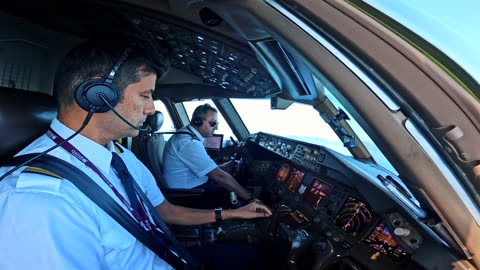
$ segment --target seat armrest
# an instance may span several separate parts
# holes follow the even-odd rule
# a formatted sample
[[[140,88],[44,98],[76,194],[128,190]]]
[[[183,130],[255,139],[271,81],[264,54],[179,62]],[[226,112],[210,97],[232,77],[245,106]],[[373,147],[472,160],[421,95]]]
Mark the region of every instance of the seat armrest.
[[[162,192],[167,200],[173,204],[179,205],[187,207],[202,208],[201,206],[206,194],[204,189],[195,189],[173,188],[163,188]]]

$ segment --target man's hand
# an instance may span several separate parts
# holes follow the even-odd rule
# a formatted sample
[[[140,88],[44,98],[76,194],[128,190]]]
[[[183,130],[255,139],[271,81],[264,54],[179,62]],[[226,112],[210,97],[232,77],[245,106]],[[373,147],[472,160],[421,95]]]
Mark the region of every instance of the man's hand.
[[[237,209],[230,211],[235,212],[235,216],[238,216],[238,218],[243,218],[247,219],[263,217],[270,217],[272,214],[271,210],[265,205],[257,202],[253,202],[249,204]]]

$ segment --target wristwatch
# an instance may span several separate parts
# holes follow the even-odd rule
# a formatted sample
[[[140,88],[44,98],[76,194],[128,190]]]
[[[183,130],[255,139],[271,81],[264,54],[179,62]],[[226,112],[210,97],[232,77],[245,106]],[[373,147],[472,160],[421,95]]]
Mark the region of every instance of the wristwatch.
[[[217,208],[214,209],[215,213],[215,219],[217,224],[219,224],[223,221],[221,213],[222,209],[221,207]]]

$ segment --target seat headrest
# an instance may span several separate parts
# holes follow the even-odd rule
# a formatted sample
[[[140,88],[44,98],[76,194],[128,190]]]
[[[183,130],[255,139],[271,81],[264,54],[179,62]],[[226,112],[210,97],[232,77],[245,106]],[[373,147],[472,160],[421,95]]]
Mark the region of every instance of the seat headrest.
[[[35,139],[46,132],[51,122],[57,115],[57,107],[55,99],[51,96],[43,93],[24,90],[20,90],[0,87],[0,163],[7,160],[26,146]]]
[[[164,121],[164,116],[162,112],[158,111],[156,111],[153,115],[149,115],[146,119],[145,124],[149,125],[151,128],[151,132],[155,132],[159,130],[162,126]]]

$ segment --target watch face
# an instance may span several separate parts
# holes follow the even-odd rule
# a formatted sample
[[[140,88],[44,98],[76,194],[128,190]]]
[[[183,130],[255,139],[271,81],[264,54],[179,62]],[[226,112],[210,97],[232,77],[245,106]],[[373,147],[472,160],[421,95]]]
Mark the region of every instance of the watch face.
[[[222,208],[215,208],[215,218],[217,222],[218,222],[222,221],[222,217],[221,214]]]

